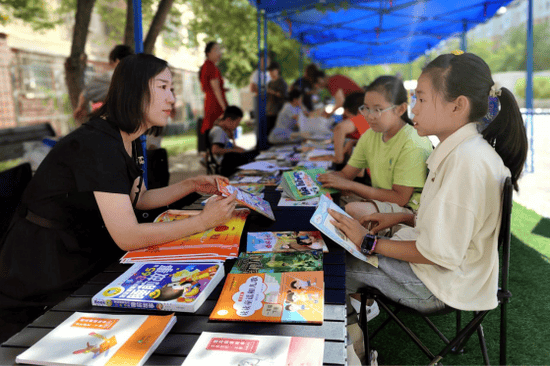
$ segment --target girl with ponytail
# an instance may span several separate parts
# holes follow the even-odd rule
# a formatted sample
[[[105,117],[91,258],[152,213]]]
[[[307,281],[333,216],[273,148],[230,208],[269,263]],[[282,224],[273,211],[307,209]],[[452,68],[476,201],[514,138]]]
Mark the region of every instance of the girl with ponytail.
[[[375,214],[364,217],[360,222],[331,211],[335,226],[344,232],[358,247],[378,256],[380,266],[376,268],[352,257],[347,262],[346,283],[348,293],[352,293],[365,284],[377,288],[389,297],[422,312],[436,311],[447,305],[460,310],[480,311],[495,308],[497,304],[499,261],[497,246],[502,210],[502,190],[505,179],[510,176],[516,189],[526,157],[528,145],[524,125],[515,98],[509,90],[494,85],[488,65],[474,54],[457,51],[451,54],[441,55],[428,64],[421,74],[416,91],[417,101],[412,111],[414,127],[420,136],[435,135],[441,140],[427,161],[429,171],[417,214]],[[406,224],[389,239],[372,235],[397,224]],[[362,224],[374,226],[369,231]]]

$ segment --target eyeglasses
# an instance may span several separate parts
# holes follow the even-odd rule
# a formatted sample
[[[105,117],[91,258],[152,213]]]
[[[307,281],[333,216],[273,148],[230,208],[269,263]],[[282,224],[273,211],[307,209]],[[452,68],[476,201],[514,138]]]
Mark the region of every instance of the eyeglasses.
[[[393,105],[387,108],[383,109],[381,109],[377,108],[373,110],[369,109],[366,105],[362,104],[358,109],[361,114],[365,117],[368,117],[370,114],[371,116],[380,118],[382,114],[383,113],[392,109],[396,107],[396,105]]]

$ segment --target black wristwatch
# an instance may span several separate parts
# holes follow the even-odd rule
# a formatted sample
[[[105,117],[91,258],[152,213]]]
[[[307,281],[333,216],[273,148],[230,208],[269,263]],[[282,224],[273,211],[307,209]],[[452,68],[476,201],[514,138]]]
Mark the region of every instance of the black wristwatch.
[[[361,252],[362,254],[367,255],[372,254],[376,245],[378,238],[378,236],[370,234],[366,234],[363,239],[362,243],[361,244]]]

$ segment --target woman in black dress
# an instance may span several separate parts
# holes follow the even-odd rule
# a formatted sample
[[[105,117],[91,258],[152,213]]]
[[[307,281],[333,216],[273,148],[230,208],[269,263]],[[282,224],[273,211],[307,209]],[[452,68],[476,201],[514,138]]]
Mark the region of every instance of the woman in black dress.
[[[165,206],[191,193],[217,193],[215,176],[201,176],[188,179],[164,188],[147,190],[141,178],[136,139],[151,127],[166,125],[174,100],[171,90],[171,72],[166,62],[151,55],[140,54],[127,57],[121,61],[115,70],[105,104],[81,127],[60,140],[45,158],[24,193],[21,206],[0,243],[0,330],[3,322],[15,322],[17,317],[25,318],[24,314],[58,302],[85,280],[122,256],[124,252],[166,242],[212,228],[228,220],[235,207],[235,196],[220,198],[206,205],[201,214],[185,220],[163,223],[138,223],[133,209],[147,210]]]

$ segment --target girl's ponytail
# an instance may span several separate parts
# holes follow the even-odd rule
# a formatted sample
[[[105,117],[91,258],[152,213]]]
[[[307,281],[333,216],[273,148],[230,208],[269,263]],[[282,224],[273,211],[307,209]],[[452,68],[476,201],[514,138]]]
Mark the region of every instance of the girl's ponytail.
[[[511,91],[503,87],[499,96],[500,106],[500,110],[493,121],[481,132],[483,136],[495,149],[502,159],[505,165],[510,169],[512,176],[512,180],[515,190],[518,191],[518,186],[517,182],[521,174],[526,160],[528,148],[528,143],[523,119],[516,101]]]

